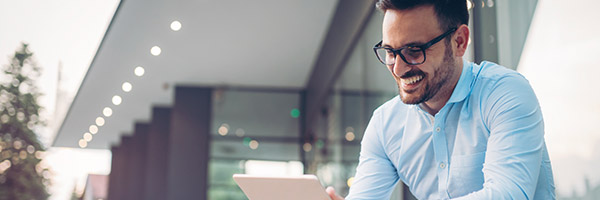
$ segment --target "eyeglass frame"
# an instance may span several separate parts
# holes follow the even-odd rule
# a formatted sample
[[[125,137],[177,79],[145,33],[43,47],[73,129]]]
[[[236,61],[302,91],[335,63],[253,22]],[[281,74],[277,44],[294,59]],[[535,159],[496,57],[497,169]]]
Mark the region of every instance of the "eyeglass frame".
[[[459,28],[452,28],[439,36],[422,45],[410,46],[406,46],[396,49],[381,46],[383,41],[382,40],[376,44],[373,48],[375,54],[378,59],[382,64],[387,65],[393,65],[391,64],[387,64],[382,60],[377,52],[378,49],[384,49],[388,51],[391,51],[394,55],[394,60],[399,55],[404,62],[409,65],[416,65],[423,64],[426,60],[426,50],[454,32]],[[418,48],[422,51],[423,55],[423,61],[419,63],[409,63],[401,52],[403,50],[407,48]]]

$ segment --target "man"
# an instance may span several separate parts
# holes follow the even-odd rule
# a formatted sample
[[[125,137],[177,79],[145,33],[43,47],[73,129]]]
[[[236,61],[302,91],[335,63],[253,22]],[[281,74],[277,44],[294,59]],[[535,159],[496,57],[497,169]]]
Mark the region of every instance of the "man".
[[[389,199],[394,186],[399,180],[407,184],[413,194],[419,199],[555,199],[552,171],[544,140],[544,128],[542,116],[536,96],[525,78],[516,72],[489,62],[483,62],[479,65],[463,60],[469,39],[468,14],[465,0],[380,0],[376,6],[384,12],[382,41],[374,47],[377,57],[388,68],[398,85],[399,96],[385,103],[374,112],[362,140],[359,165],[347,199]],[[332,199],[341,199],[330,186],[327,190]]]

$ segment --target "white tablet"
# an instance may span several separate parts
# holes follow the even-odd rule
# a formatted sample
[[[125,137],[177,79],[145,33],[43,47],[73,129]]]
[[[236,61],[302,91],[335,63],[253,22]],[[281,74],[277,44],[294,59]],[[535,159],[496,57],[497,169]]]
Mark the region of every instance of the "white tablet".
[[[241,174],[234,174],[233,178],[238,185],[249,199],[250,200],[330,200],[330,199],[324,188],[315,175],[306,175],[296,176],[276,177],[260,176]]]

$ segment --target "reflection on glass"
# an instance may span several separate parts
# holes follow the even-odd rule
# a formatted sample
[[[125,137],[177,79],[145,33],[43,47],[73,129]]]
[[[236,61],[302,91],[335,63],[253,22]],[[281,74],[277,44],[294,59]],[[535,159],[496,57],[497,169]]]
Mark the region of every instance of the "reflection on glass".
[[[230,128],[228,124],[225,123],[221,125],[218,129],[218,133],[222,136],[224,136],[228,134],[229,130],[229,128]]]
[[[311,144],[307,142],[308,143],[304,143],[303,148],[304,151],[306,152],[310,152],[312,150],[312,146]]]
[[[298,118],[300,116],[300,112],[299,109],[293,108],[295,109],[292,109],[290,113],[291,117],[296,118]]]
[[[243,137],[245,135],[245,131],[243,129],[239,128],[235,131],[236,136],[241,137]]]
[[[259,144],[258,141],[254,140],[251,140],[249,144],[249,147],[254,150],[258,148]]]
[[[243,139],[243,143],[245,146],[249,146],[249,142],[250,143],[252,139],[250,137],[246,137]]]
[[[316,144],[316,148],[319,149],[323,148],[324,146],[324,141],[320,139],[318,140],[317,140]]]
[[[355,138],[355,134],[352,132],[347,132],[345,135],[345,139],[348,141],[353,141]]]

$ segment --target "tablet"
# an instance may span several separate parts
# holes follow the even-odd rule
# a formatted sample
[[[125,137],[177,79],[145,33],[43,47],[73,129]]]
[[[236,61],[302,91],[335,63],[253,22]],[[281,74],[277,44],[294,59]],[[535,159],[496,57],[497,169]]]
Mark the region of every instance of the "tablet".
[[[233,177],[234,180],[250,200],[330,200],[330,199],[324,188],[315,175],[306,175],[296,176],[276,177],[260,176],[241,174],[234,174]]]

